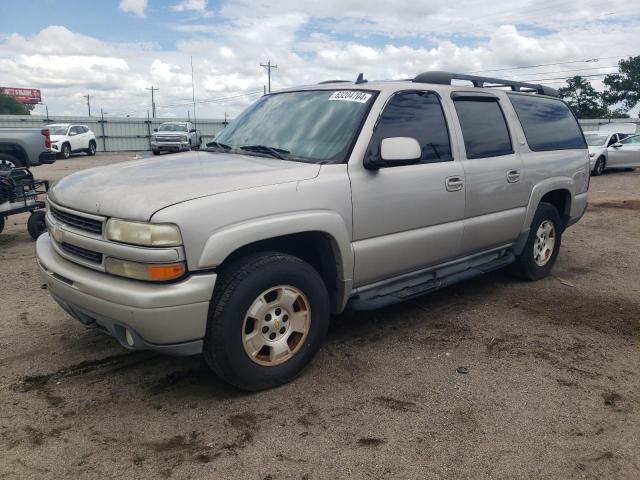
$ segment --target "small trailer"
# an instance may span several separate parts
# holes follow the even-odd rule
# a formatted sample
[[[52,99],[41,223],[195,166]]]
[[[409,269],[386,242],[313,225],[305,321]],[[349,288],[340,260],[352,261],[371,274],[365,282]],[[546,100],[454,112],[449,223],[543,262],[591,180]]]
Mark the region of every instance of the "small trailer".
[[[19,167],[0,171],[0,233],[4,229],[6,218],[13,215],[30,212],[27,227],[29,233],[34,240],[41,234],[46,231],[45,216],[46,204],[43,197],[48,191],[50,183],[46,180],[35,180],[29,168]]]

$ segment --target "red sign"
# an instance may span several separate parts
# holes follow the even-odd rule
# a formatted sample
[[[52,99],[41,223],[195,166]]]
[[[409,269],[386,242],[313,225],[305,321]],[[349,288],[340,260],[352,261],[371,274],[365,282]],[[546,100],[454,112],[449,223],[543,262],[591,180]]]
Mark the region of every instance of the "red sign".
[[[30,104],[34,104],[41,103],[41,92],[39,89],[23,88],[0,87],[0,92],[4,94],[8,95],[12,97],[17,101],[21,103]]]

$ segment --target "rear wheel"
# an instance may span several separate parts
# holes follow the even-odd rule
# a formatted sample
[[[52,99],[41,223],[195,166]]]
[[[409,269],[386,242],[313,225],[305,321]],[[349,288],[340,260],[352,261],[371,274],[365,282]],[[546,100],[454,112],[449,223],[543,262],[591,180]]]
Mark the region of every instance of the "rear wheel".
[[[46,231],[45,212],[41,210],[39,210],[32,213],[29,218],[27,224],[27,228],[29,233],[35,241],[40,235]]]
[[[20,167],[24,166],[22,162],[14,156],[7,153],[0,152],[0,171],[4,171],[9,170],[13,168]]]
[[[87,150],[87,154],[90,156],[94,156],[96,153],[97,148],[96,146],[96,142],[92,140],[89,143],[89,147]]]
[[[0,233],[4,230],[5,224],[5,218],[4,216],[0,216]]]
[[[517,257],[512,270],[522,278],[529,280],[536,280],[541,279],[549,275],[557,258],[561,244],[561,239],[563,227],[558,211],[553,205],[544,202],[539,205],[531,225],[528,239],[522,253]]]
[[[254,391],[272,387],[286,383],[300,374],[319,348],[328,328],[330,311],[328,294],[324,283],[314,268],[299,258],[279,253],[263,253],[248,256],[233,263],[221,275],[217,283],[210,308],[204,347],[204,356],[209,366],[223,379],[241,389]]]
[[[605,158],[601,156],[597,160],[592,172],[593,177],[594,176],[598,176],[602,175],[606,167],[606,160]]]

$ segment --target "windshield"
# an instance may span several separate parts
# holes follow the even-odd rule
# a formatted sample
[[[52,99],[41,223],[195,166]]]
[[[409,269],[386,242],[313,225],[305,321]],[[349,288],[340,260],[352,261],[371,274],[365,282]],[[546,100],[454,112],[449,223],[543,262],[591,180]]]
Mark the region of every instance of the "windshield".
[[[246,110],[234,121],[214,138],[212,145],[242,153],[316,163],[336,163],[345,161],[352,142],[375,96],[373,92],[358,90],[351,91],[341,90],[317,90],[281,93],[264,96]]]
[[[585,138],[588,146],[604,146],[607,140],[608,136],[609,135],[595,134],[591,134],[585,133]]]
[[[159,127],[158,131],[182,132],[186,132],[187,128],[185,124],[169,123],[166,124],[163,124]]]
[[[50,135],[59,135],[63,136],[67,134],[68,126],[49,126],[48,128],[50,132]]]

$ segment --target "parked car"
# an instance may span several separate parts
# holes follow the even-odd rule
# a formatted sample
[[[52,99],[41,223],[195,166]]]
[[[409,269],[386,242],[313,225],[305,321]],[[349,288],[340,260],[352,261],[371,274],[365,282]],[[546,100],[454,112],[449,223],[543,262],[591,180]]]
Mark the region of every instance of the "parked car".
[[[67,159],[74,153],[83,152],[90,156],[95,155],[97,147],[95,134],[85,125],[65,124],[52,124],[47,126],[51,132],[52,151],[56,152],[60,158]]]
[[[200,132],[195,128],[191,122],[165,122],[155,129],[151,137],[151,150],[154,155],[158,155],[163,151],[168,151],[175,152],[194,149],[199,149],[202,143]]]
[[[608,166],[611,168],[623,168],[634,169],[640,166],[640,135],[633,135],[625,138],[616,143],[612,144],[608,149]]]
[[[630,135],[629,134],[603,131],[586,131],[584,133],[587,144],[588,145],[591,171],[592,175],[597,176],[601,175],[608,166],[608,161],[609,147]]]
[[[442,72],[426,72],[409,81],[333,82],[281,91],[263,96],[217,136],[210,149],[151,162],[142,160],[78,172],[58,182],[49,193],[48,230],[37,242],[37,258],[49,292],[65,311],[86,325],[98,325],[127,348],[183,355],[202,354],[217,375],[244,390],[270,388],[293,379],[313,357],[327,332],[330,316],[348,308],[365,310],[390,305],[508,265],[518,276],[533,281],[548,276],[557,258],[564,230],[579,221],[586,209],[590,159],[582,131],[567,105],[545,86]],[[512,91],[459,86],[452,80],[469,80],[480,86],[489,82],[511,86]]]
[[[0,128],[0,170],[8,170],[19,167],[32,167],[44,164],[50,164],[56,162],[55,154],[50,151],[51,143],[50,132],[48,128],[6,128]]]

